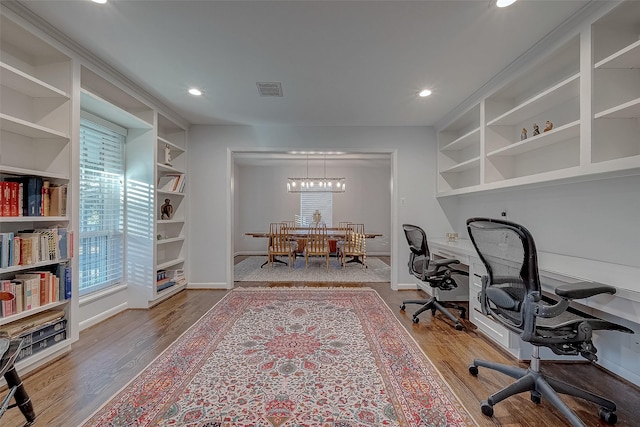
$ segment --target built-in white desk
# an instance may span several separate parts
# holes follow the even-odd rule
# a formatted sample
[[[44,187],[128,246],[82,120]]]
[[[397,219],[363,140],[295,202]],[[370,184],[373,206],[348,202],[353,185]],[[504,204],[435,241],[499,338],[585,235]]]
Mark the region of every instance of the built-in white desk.
[[[591,281],[609,284],[618,288],[616,295],[600,295],[576,301],[572,305],[584,312],[618,322],[622,319],[627,320],[626,325],[640,334],[640,292],[629,291],[630,285],[640,281],[640,268],[594,260],[538,251],[537,253],[540,278],[544,292],[555,294],[555,287],[563,283],[573,283],[583,281]],[[433,258],[455,258],[469,267],[468,297],[469,305],[469,320],[477,326],[479,330],[519,358],[524,359],[529,357],[528,348],[521,345],[519,338],[491,319],[482,314],[477,296],[481,289],[481,277],[487,273],[470,239],[461,239],[451,242],[443,238],[427,240]],[[636,357],[640,357],[627,334],[619,334],[620,347],[629,346],[622,352],[633,351]],[[460,289],[465,285],[459,280]],[[603,354],[606,349],[600,349]],[[617,371],[608,366],[613,372]],[[459,295],[456,300],[462,299]],[[446,297],[443,292],[442,299]],[[548,358],[554,357],[548,354]]]

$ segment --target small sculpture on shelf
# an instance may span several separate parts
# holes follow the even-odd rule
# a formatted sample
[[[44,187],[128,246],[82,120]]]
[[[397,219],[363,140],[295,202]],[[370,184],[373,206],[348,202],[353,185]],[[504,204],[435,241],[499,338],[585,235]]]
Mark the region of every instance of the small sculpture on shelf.
[[[165,144],[164,151],[164,164],[169,165],[167,166],[172,166],[171,161],[171,150],[169,145],[167,144]]]
[[[538,125],[534,123],[533,126],[533,136],[539,135],[540,133]]]
[[[163,220],[167,219],[171,219],[171,218],[173,214],[173,207],[171,203],[170,199],[165,199],[165,201],[163,205],[162,205],[160,209],[161,213],[161,219]]]
[[[543,132],[551,131],[553,127],[553,123],[551,121],[547,120],[545,124],[545,128],[544,128]]]
[[[321,219],[321,214],[319,210],[317,209],[316,209],[313,215],[313,222],[317,225],[320,223]]]
[[[527,130],[528,129],[524,128],[522,130],[520,139],[523,140],[527,139]]]

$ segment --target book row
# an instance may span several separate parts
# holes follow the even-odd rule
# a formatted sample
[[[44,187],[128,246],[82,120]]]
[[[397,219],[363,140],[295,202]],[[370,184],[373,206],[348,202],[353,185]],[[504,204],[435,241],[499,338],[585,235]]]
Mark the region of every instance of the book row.
[[[2,301],[0,308],[2,317],[6,317],[43,306],[48,304],[71,299],[71,267],[61,264],[55,267],[55,271],[30,271],[26,273],[16,274],[13,279],[4,279],[0,280],[0,289],[13,295],[14,299]]]
[[[177,192],[181,193],[184,191],[185,183],[185,174],[166,174],[160,177],[158,181],[158,190],[162,191],[171,192]]]
[[[49,181],[39,177],[5,177],[3,181],[0,181],[0,216],[8,217],[27,216],[66,216],[67,190],[67,185],[52,185]]]
[[[11,232],[0,233],[0,268],[6,268],[24,265],[30,265],[42,262],[65,260],[73,256],[73,233],[62,227],[56,228],[19,231],[17,233]]]

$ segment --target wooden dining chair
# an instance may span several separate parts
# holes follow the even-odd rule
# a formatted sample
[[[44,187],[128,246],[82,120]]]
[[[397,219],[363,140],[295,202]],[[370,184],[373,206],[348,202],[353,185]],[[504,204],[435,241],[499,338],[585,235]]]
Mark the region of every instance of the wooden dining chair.
[[[299,245],[297,240],[292,236],[292,230],[294,230],[297,226],[295,221],[293,220],[286,220],[282,222],[286,226],[293,252],[293,258],[294,266],[296,265],[295,264],[297,253],[299,249]]]
[[[326,267],[328,272],[329,266],[329,257],[330,251],[326,227],[326,225],[318,225],[309,229],[309,233],[305,247],[305,270],[308,270],[308,262],[309,256],[324,256],[326,259]]]
[[[271,223],[270,228],[268,254],[268,262],[269,264],[268,269],[270,270],[271,266],[276,260],[276,256],[282,256],[286,255],[288,258],[287,264],[290,271],[291,267],[291,261],[293,257],[293,247],[290,238],[287,225],[283,223]]]
[[[342,247],[344,244],[345,239],[347,230],[351,227],[352,223],[350,222],[339,222],[338,225],[338,231],[341,236],[338,239],[336,243],[336,257],[341,260],[341,255]]]
[[[366,261],[366,237],[364,229],[364,224],[351,224],[346,233],[346,237],[341,249],[341,259],[342,267],[345,268],[347,263],[358,263],[362,264],[363,268],[367,268]],[[346,261],[346,257],[352,257],[352,260]]]

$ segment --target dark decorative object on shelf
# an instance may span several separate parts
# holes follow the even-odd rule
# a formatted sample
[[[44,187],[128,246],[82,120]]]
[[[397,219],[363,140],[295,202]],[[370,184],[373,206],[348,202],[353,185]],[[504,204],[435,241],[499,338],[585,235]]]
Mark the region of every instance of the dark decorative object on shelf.
[[[543,132],[551,131],[553,127],[553,123],[551,121],[547,120],[545,124],[545,128],[544,128]]]
[[[527,129],[525,128],[523,128],[521,134],[521,140],[523,140],[527,139]]]
[[[538,125],[534,123],[533,126],[533,136],[539,135],[540,133]]]
[[[165,203],[162,205],[160,209],[161,213],[161,219],[171,219],[171,218],[173,214],[173,207],[171,203],[170,199],[165,199]]]

